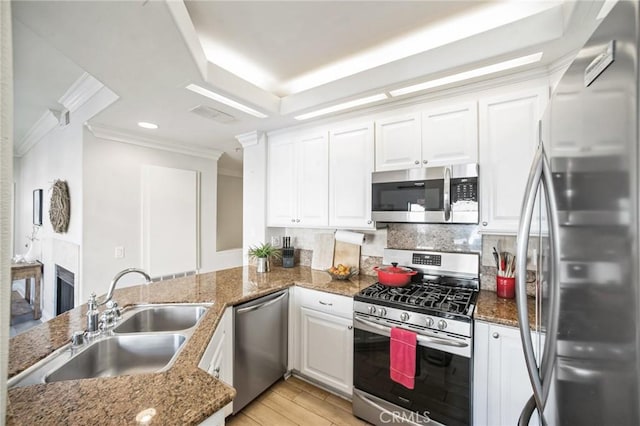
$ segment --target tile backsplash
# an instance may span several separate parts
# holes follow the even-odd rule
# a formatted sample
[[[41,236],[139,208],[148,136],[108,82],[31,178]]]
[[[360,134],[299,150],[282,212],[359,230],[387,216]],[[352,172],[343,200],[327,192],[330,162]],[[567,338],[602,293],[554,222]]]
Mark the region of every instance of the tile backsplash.
[[[478,231],[478,225],[453,225],[431,224],[389,224],[387,232],[387,248],[448,251],[479,252],[482,250],[482,238]]]
[[[394,223],[385,228],[368,231],[354,231],[365,233],[365,241],[362,247],[360,266],[361,273],[367,275],[376,275],[373,267],[382,263],[383,248],[389,248],[446,251],[475,252],[480,254],[480,279],[481,289],[495,291],[495,286],[497,269],[493,256],[493,247],[515,254],[516,248],[516,237],[508,235],[495,235],[481,234],[479,225],[410,224],[400,224]],[[296,248],[295,255],[295,263],[304,266],[310,266],[311,262],[315,233],[334,233],[332,229],[270,228],[269,235],[280,237],[284,235],[291,236],[293,244]],[[530,249],[528,255],[527,293],[532,296],[535,292],[535,266],[531,259],[535,257],[534,247],[538,246],[539,240],[533,237],[529,245]]]

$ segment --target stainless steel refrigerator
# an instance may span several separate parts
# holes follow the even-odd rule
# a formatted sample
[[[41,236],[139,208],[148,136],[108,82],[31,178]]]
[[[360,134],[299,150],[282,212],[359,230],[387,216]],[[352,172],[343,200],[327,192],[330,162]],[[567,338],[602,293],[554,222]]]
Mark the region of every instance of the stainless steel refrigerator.
[[[552,425],[640,425],[639,383],[640,379],[640,318],[638,228],[638,137],[639,133],[638,100],[638,34],[639,10],[637,1],[620,1],[605,17],[564,74],[554,91],[540,128],[540,145],[530,171],[519,228],[517,255],[517,297],[522,342],[533,395],[521,412],[520,425],[529,424],[533,412],[539,423]],[[526,266],[537,268],[536,327],[530,327],[527,318],[525,284]],[[531,338],[532,328],[540,329],[546,339]]]

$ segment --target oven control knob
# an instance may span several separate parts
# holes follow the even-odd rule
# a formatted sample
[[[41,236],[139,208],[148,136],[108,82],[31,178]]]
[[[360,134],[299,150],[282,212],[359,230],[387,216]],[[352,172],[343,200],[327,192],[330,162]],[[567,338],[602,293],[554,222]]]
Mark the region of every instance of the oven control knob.
[[[442,320],[441,319],[438,323],[438,329],[443,330],[447,327],[447,325],[446,321]]]
[[[431,317],[427,317],[426,322],[426,326],[428,327],[432,327],[434,325],[434,321]]]
[[[402,321],[407,321],[409,318],[409,314],[405,312],[400,315],[401,322]]]
[[[369,314],[374,314],[376,313],[376,309],[375,306],[369,306],[368,309]]]
[[[380,308],[379,311],[379,315],[383,317],[386,316],[387,312],[385,308]]]

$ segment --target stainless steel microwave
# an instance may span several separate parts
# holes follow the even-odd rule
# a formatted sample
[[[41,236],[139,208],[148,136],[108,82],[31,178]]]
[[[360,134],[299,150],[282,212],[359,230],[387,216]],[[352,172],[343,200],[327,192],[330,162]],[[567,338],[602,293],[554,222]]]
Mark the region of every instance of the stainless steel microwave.
[[[372,176],[372,219],[378,222],[419,223],[459,223],[463,224],[478,223],[479,219],[478,198],[478,164],[473,163],[436,167],[416,168],[396,171],[374,172]]]

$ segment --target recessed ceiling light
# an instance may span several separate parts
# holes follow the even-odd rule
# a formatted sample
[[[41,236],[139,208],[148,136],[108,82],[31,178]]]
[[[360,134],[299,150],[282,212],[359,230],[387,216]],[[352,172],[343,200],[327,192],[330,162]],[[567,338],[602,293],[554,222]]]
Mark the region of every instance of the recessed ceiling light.
[[[158,125],[153,123],[147,122],[137,122],[138,126],[147,129],[157,129],[158,127]]]
[[[224,104],[238,110],[254,116],[260,118],[264,118],[268,117],[268,116],[258,111],[240,103],[224,96],[202,87],[195,84],[189,84],[186,89]]]
[[[417,84],[394,90],[389,91],[389,94],[394,97],[416,92],[421,91],[440,86],[494,73],[501,71],[518,67],[540,61],[544,52],[537,53],[490,65],[436,79]]]
[[[386,94],[382,93],[383,94],[378,94],[346,102],[328,107],[293,117],[297,120],[304,120],[331,113],[359,106],[366,104],[375,102],[389,98]]]

